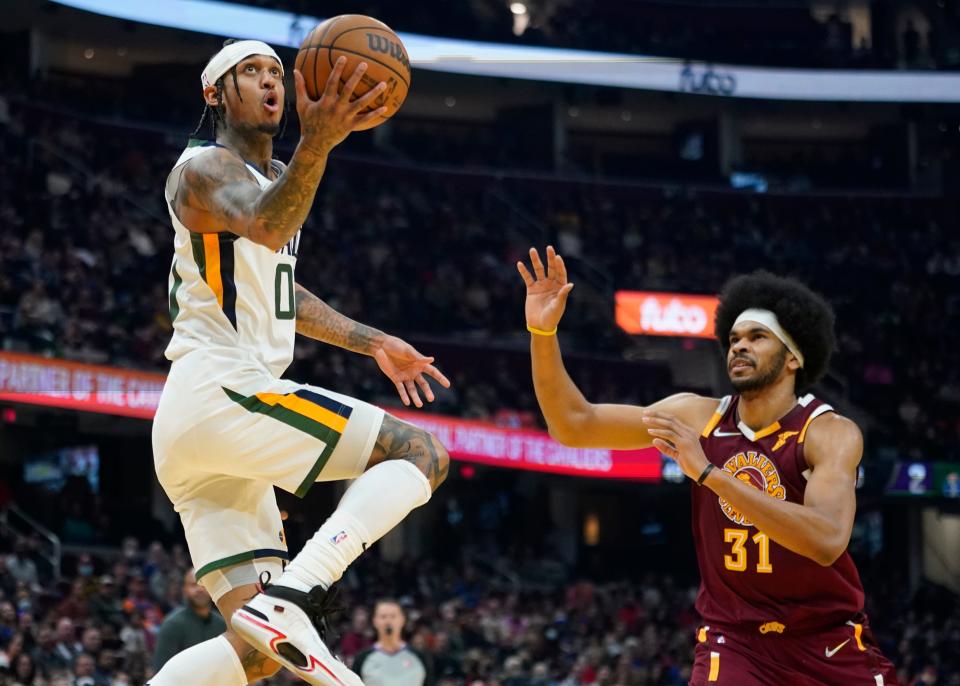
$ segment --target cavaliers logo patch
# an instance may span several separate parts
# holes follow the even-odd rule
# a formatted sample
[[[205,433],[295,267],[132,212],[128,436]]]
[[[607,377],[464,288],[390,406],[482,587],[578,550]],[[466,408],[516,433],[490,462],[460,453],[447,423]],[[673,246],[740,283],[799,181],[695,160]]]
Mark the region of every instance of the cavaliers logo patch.
[[[786,496],[785,490],[775,463],[761,453],[752,451],[738,453],[727,460],[721,468],[740,480],[766,493],[771,497],[784,500]],[[717,499],[723,512],[730,520],[739,525],[746,526],[752,526],[754,524],[722,497]]]

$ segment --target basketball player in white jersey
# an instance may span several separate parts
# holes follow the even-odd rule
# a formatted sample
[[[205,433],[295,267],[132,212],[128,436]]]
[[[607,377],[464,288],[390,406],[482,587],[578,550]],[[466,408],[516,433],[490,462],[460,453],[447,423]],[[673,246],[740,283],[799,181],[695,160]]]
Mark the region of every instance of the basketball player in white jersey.
[[[212,117],[216,142],[190,144],[169,174],[165,194],[175,231],[169,299],[174,332],[166,354],[172,363],[152,430],[157,477],[181,517],[198,581],[209,591],[230,626],[226,634],[179,653],[149,682],[150,686],[240,686],[272,674],[283,665],[311,684],[353,686],[362,682],[331,654],[323,639],[332,586],[358,555],[429,498],[448,473],[448,454],[434,437],[359,400],[279,378],[291,361],[296,332],[373,358],[396,387],[405,405],[434,400],[426,375],[447,388],[449,381],[410,344],[341,315],[296,283],[294,269],[300,242],[300,228],[311,207],[331,149],[353,131],[382,114],[384,107],[362,114],[384,90],[384,83],[350,102],[366,66],[362,63],[340,88],[344,62],[338,61],[319,101],[307,97],[302,76],[294,73],[301,138],[287,168],[272,158],[272,140],[280,128],[284,101],[283,66],[273,49],[260,41],[227,42],[202,71],[205,117]],[[284,569],[288,555],[273,486],[303,496],[316,481],[356,479],[326,523]]]

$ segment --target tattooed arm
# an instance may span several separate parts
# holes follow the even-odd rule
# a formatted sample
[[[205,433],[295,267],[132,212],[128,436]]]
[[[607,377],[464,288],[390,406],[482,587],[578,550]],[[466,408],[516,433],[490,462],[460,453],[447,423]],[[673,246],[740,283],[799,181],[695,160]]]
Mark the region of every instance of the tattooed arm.
[[[384,374],[393,382],[404,405],[412,403],[418,407],[424,406],[417,389],[421,390],[428,402],[432,402],[435,398],[431,388],[424,375],[431,376],[444,387],[450,387],[450,381],[432,365],[434,358],[422,355],[412,346],[401,339],[355,321],[339,313],[300,285],[295,283],[296,317],[296,331],[302,335],[355,352],[372,356]]]
[[[217,148],[194,158],[184,165],[172,204],[177,217],[191,232],[206,233],[226,230],[277,251],[295,235],[307,217],[326,166],[327,155],[301,146],[296,150],[284,174],[263,191],[238,155],[225,148]]]
[[[325,343],[358,353],[372,356],[387,336],[383,332],[355,321],[336,311],[319,298],[298,284],[295,284],[296,318],[296,327],[297,333]]]
[[[380,107],[366,113],[361,113],[387,86],[382,82],[357,99],[351,98],[366,69],[366,63],[361,63],[341,88],[341,78],[347,60],[341,56],[330,74],[324,92],[317,101],[307,95],[302,75],[295,71],[297,110],[301,128],[301,138],[284,175],[262,191],[239,156],[225,148],[218,148],[190,160],[182,169],[173,203],[174,209],[181,222],[194,232],[209,233],[228,230],[276,251],[283,247],[302,225],[312,205],[317,188],[325,170],[329,152],[353,131],[360,129],[385,113],[386,107]]]

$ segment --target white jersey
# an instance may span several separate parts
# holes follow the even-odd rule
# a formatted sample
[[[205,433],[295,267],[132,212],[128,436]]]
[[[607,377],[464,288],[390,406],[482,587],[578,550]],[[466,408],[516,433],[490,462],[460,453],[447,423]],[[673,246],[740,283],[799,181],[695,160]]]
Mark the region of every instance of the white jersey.
[[[216,143],[196,142],[185,149],[171,172],[164,192],[174,231],[174,256],[169,278],[169,304],[174,333],[164,355],[172,362],[194,350],[218,348],[236,349],[238,364],[248,364],[251,357],[278,378],[292,361],[296,324],[296,307],[294,293],[294,274],[300,237],[300,231],[278,252],[227,231],[203,234],[192,232],[183,225],[175,214],[172,203],[182,166],[195,157],[218,147]],[[247,169],[263,189],[273,182],[248,162]],[[280,163],[274,163],[277,173],[281,171]]]

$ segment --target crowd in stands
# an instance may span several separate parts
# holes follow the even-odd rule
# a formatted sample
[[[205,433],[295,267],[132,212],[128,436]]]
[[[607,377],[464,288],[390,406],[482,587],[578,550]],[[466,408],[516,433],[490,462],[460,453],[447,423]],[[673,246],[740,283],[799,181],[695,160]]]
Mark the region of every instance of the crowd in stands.
[[[348,664],[357,653],[371,645],[370,607],[378,598],[398,598],[407,613],[407,641],[431,658],[437,686],[680,686],[688,681],[697,624],[694,586],[659,574],[625,575],[622,579],[588,582],[570,575],[559,563],[531,558],[527,565],[510,564],[520,579],[499,575],[495,570],[504,562],[493,557],[483,569],[471,558],[385,562],[374,550],[349,570],[340,585],[345,614],[336,622],[339,653]],[[189,564],[182,545],[166,549],[157,542],[143,548],[133,538],[108,556],[80,554],[65,561],[66,576],[55,580],[29,540],[20,541],[0,562],[0,684],[7,686],[141,686],[152,673],[158,630],[165,616],[182,604],[183,575]],[[904,686],[957,686],[960,682],[960,599],[939,587],[925,585],[912,595],[903,592],[902,579],[878,578],[872,587],[868,578],[868,610],[882,648],[898,666]],[[295,684],[291,676],[279,674],[269,684]]]
[[[716,293],[729,275],[758,268],[797,276],[827,296],[837,310],[839,350],[832,369],[849,399],[871,412],[883,442],[901,454],[930,459],[957,457],[960,440],[960,288],[960,243],[953,229],[958,202],[939,198],[770,196],[451,174],[344,159],[332,163],[304,232],[299,280],[345,314],[410,339],[431,353],[454,341],[461,352],[438,358],[457,385],[438,405],[446,413],[486,418],[503,408],[536,414],[524,356],[497,352],[498,341],[521,351],[523,289],[514,267],[530,245],[556,244],[582,288],[573,295],[563,331],[575,377],[600,399],[645,402],[671,391],[669,373],[662,367],[632,363],[604,366],[576,354],[621,356],[632,344],[613,324],[609,308],[615,288]],[[147,369],[165,369],[162,352],[170,336],[167,283],[172,250],[161,185],[182,141],[155,134],[83,124],[51,116],[30,117],[26,109],[12,107],[0,125],[0,217],[8,229],[0,237],[0,336],[3,347]],[[299,345],[292,374],[370,399],[390,403],[392,391],[368,363],[309,343]]]

